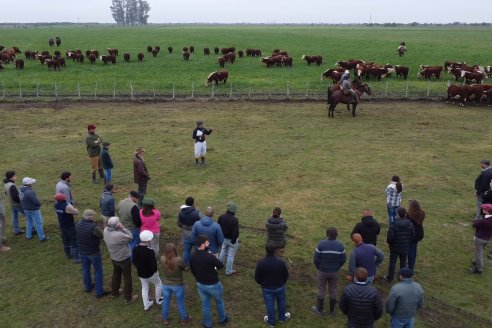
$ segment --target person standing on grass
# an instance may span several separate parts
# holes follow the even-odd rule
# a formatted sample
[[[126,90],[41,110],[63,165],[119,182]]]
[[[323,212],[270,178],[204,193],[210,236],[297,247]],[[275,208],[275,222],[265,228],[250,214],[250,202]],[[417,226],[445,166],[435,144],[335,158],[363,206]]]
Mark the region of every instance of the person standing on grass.
[[[337,229],[333,227],[329,227],[326,231],[326,239],[319,242],[319,243],[315,250],[313,261],[317,269],[318,285],[317,305],[312,307],[312,310],[319,315],[323,315],[323,307],[327,283],[329,287],[329,292],[330,308],[329,313],[334,316],[335,310],[337,292],[338,276],[339,269],[343,266],[346,261],[345,249],[342,243],[336,239],[338,234]]]
[[[142,147],[138,147],[135,151],[135,155],[133,159],[134,181],[138,186],[139,202],[139,206],[142,206],[142,202],[146,193],[148,181],[150,180],[150,176],[143,158],[145,151]]]
[[[481,210],[480,206],[482,205],[483,201],[483,197],[486,191],[490,188],[490,184],[492,180],[492,169],[490,166],[490,160],[485,159],[480,161],[480,165],[482,170],[475,180],[475,186],[476,208],[476,214],[475,219],[479,219],[481,216]]]
[[[277,304],[278,318],[278,322],[286,322],[290,317],[290,313],[286,311],[286,288],[285,286],[289,277],[289,273],[286,265],[282,258],[276,256],[277,249],[273,246],[267,244],[265,247],[266,255],[264,258],[257,262],[255,270],[255,281],[261,286],[267,313],[263,320],[271,327],[275,326],[276,322],[275,307],[275,300]]]
[[[163,293],[162,316],[165,325],[169,325],[168,315],[169,311],[169,307],[173,293],[175,294],[177,305],[181,318],[181,326],[191,322],[192,318],[187,313],[185,306],[185,289],[183,276],[183,272],[185,268],[185,265],[181,257],[178,256],[175,244],[169,243],[165,245],[164,254],[160,259],[164,269],[164,279],[162,287]]]
[[[19,222],[19,213],[24,214],[21,205],[20,207],[19,191],[15,184],[17,177],[15,171],[7,171],[5,174],[4,185],[5,193],[10,204],[12,212],[12,225],[15,236],[25,233],[20,227]]]
[[[119,291],[121,284],[121,279],[123,276],[124,286],[124,297],[127,304],[133,303],[138,297],[138,295],[132,295],[131,255],[131,251],[128,245],[132,237],[132,233],[121,224],[118,217],[113,216],[108,221],[103,233],[104,239],[113,264],[113,270],[111,288],[111,293],[113,297],[119,296]]]
[[[5,212],[3,200],[2,200],[0,196],[0,252],[5,252],[10,250],[11,248],[7,246],[4,245],[6,241],[5,236],[6,227],[5,220]]]
[[[103,233],[95,222],[96,212],[90,209],[86,209],[83,213],[83,217],[80,221],[76,223],[75,227],[79,248],[80,257],[82,261],[82,267],[83,279],[86,293],[90,293],[95,287],[96,293],[96,298],[99,299],[110,294],[111,293],[103,290],[103,270],[102,259],[100,249],[100,241],[103,237]],[[94,269],[94,284],[92,284],[91,269],[91,265]]]
[[[349,276],[347,277],[349,281],[352,281],[355,274],[356,268],[361,267],[365,269],[368,273],[367,282],[371,284],[376,275],[376,270],[379,265],[383,262],[384,258],[384,253],[375,246],[371,244],[365,244],[362,239],[361,235],[356,233],[352,235],[352,240],[355,246],[351,253],[349,257]]]
[[[239,243],[238,239],[239,235],[239,226],[238,219],[234,216],[237,211],[237,203],[231,201],[226,204],[227,209],[225,214],[221,215],[218,220],[218,223],[220,226],[224,236],[224,240],[219,257],[219,260],[225,264],[226,264],[226,268],[225,275],[230,276],[237,273],[237,271],[233,269],[233,266],[235,255],[238,249]],[[227,263],[225,261],[227,255]]]
[[[359,267],[355,269],[355,275],[353,283],[346,286],[340,298],[339,309],[347,316],[349,328],[372,328],[376,320],[380,319],[383,313],[383,307],[380,293],[376,288],[372,287],[370,282],[368,279],[368,272],[365,268]]]
[[[483,251],[485,247],[492,238],[492,204],[482,204],[481,208],[484,214],[484,218],[476,220],[472,224],[475,229],[474,241],[475,247],[475,259],[472,263],[472,268],[469,269],[469,272],[475,274],[482,274],[483,266]]]
[[[398,207],[400,206],[402,198],[403,185],[402,185],[400,177],[396,175],[394,175],[391,180],[390,184],[387,187],[385,192],[389,224],[393,222],[396,216]]]
[[[200,220],[201,212],[195,208],[194,203],[194,198],[190,196],[185,199],[185,205],[181,205],[178,217],[177,224],[181,229],[182,233],[183,253],[183,260],[186,267],[188,267],[190,254],[193,247],[193,243],[192,230],[193,226],[196,222]]]
[[[219,224],[213,221],[214,209],[211,207],[207,207],[203,217],[193,225],[192,232],[191,234],[196,246],[196,240],[199,235],[203,235],[207,236],[208,246],[210,252],[217,257],[219,256],[219,252],[221,248],[224,241],[224,236],[221,228]]]
[[[160,211],[155,208],[155,203],[153,199],[149,198],[143,200],[142,207],[140,211],[140,216],[142,223],[140,230],[143,231],[148,230],[153,233],[153,238],[150,242],[150,248],[154,250],[156,258],[159,258],[159,246],[160,230],[160,226],[159,222],[161,217]]]
[[[362,212],[362,216],[361,221],[356,224],[352,231],[351,236],[356,233],[360,234],[365,243],[374,245],[375,247],[377,244],[377,237],[380,232],[380,225],[377,220],[373,216],[373,211],[369,209],[364,209]]]
[[[284,219],[281,215],[281,208],[277,207],[273,209],[272,216],[266,221],[265,225],[267,232],[267,244],[273,246],[276,250],[276,256],[283,256],[285,252],[286,243],[286,239],[285,232],[287,231],[288,227]]]
[[[80,264],[81,262],[79,254],[79,248],[77,239],[76,234],[74,220],[74,215],[79,215],[79,211],[71,204],[66,201],[66,196],[61,193],[56,193],[54,199],[55,197],[56,202],[54,206],[57,215],[62,239],[64,251],[67,259],[73,259],[74,263]]]
[[[386,311],[391,317],[390,328],[414,328],[414,321],[417,310],[423,307],[424,297],[424,292],[422,286],[412,280],[413,272],[411,268],[406,267],[399,270],[399,279],[400,283],[394,285],[391,289],[386,302]]]
[[[155,292],[155,303],[158,305],[162,304],[163,299],[161,289],[161,282],[157,267],[157,260],[154,251],[149,246],[154,234],[147,230],[141,232],[139,236],[140,244],[133,249],[133,258],[132,260],[137,270],[138,275],[141,282],[142,290],[142,298],[145,311],[149,310],[154,304],[154,301],[149,299],[149,283],[154,284]]]
[[[207,236],[203,235],[198,235],[195,240],[197,250],[191,254],[189,262],[190,270],[196,279],[198,292],[202,303],[203,327],[207,328],[212,327],[211,302],[212,297],[215,301],[219,320],[219,324],[223,325],[227,324],[230,320],[226,313],[223,298],[223,286],[219,280],[217,271],[224,267],[223,263],[215,256],[208,251],[209,243]]]
[[[130,191],[128,197],[120,201],[118,205],[118,212],[120,221],[127,229],[131,231],[133,239],[129,243],[130,250],[133,250],[135,246],[140,243],[139,235],[142,222],[140,217],[139,208],[137,204],[139,198],[138,193],[134,191]]]
[[[408,255],[408,267],[413,270],[415,265],[417,253],[417,245],[424,237],[423,222],[425,218],[425,213],[417,200],[409,200],[408,207],[407,216],[413,224],[415,232],[414,237],[411,241],[409,250]]]
[[[402,207],[398,207],[398,217],[390,225],[387,234],[387,240],[390,251],[390,256],[388,272],[383,278],[386,282],[391,282],[393,279],[395,271],[396,262],[399,257],[400,261],[400,269],[406,267],[408,255],[410,248],[410,243],[415,239],[415,228],[411,221],[406,215],[406,209]]]
[[[112,175],[113,163],[109,150],[111,143],[107,141],[106,141],[102,143],[103,147],[101,150],[100,155],[102,166],[104,170],[104,177],[105,185],[106,185],[112,182]]]
[[[195,165],[198,166],[199,164],[199,159],[201,159],[201,165],[204,166],[206,165],[205,161],[205,157],[207,149],[206,141],[205,139],[205,135],[210,135],[213,131],[213,129],[205,129],[202,121],[197,121],[196,125],[197,125],[193,132],[192,136],[195,141]]]
[[[96,126],[91,124],[87,126],[88,132],[86,139],[86,145],[88,154],[90,159],[91,165],[92,183],[99,183],[99,180],[96,179],[96,171],[98,171],[100,179],[104,178],[102,165],[100,160],[100,156],[102,139],[95,133],[96,129]]]
[[[37,233],[38,237],[41,242],[46,242],[49,238],[45,236],[43,228],[43,219],[41,213],[41,203],[36,194],[32,188],[32,186],[37,180],[29,177],[25,177],[23,180],[23,185],[20,189],[19,193],[19,197],[21,206],[24,211],[26,218],[27,223],[26,226],[26,239],[31,241],[32,237],[33,227]]]
[[[64,195],[67,203],[70,204],[74,205],[75,203],[71,191],[71,176],[72,176],[71,172],[67,171],[66,171],[62,173],[60,177],[60,181],[56,184],[55,189],[55,193],[57,194],[59,193]]]
[[[115,216],[115,200],[113,195],[113,191],[114,187],[112,184],[107,184],[109,185],[106,185],[104,190],[100,197],[100,204],[101,216],[103,220],[104,226],[106,228],[109,218]]]

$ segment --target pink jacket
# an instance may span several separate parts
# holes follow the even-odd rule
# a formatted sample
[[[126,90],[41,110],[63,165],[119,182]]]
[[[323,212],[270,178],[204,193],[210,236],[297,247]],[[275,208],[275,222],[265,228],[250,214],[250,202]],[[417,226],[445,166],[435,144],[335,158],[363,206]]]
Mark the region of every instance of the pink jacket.
[[[148,230],[155,234],[156,233],[160,233],[160,228],[159,221],[161,217],[159,210],[155,209],[153,209],[153,215],[151,216],[144,216],[142,210],[140,210],[140,216],[142,223],[141,228],[140,226],[140,231]]]

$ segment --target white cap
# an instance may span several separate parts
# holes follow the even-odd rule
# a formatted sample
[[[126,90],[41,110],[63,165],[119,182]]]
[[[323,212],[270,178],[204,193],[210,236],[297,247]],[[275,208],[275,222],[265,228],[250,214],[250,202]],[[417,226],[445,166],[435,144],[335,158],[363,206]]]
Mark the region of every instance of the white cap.
[[[152,232],[148,230],[145,230],[141,232],[139,236],[140,236],[140,240],[144,242],[151,241],[153,238],[153,234]]]
[[[37,180],[29,177],[24,177],[22,181],[23,185],[31,185],[35,183],[36,181]]]
[[[115,227],[120,223],[120,221],[118,217],[114,216],[112,217],[110,217],[108,221],[107,225],[114,228]]]
[[[343,73],[348,74],[350,73],[349,70],[344,70],[346,71]]]

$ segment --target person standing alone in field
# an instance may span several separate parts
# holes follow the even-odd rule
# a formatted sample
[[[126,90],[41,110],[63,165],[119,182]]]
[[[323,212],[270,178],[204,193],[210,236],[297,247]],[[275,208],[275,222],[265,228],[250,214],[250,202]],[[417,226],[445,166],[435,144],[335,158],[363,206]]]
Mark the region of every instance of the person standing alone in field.
[[[219,257],[219,260],[226,264],[226,268],[225,275],[230,276],[237,273],[233,268],[233,266],[235,255],[238,249],[239,243],[238,239],[239,235],[239,225],[238,220],[235,215],[237,210],[237,206],[235,202],[231,201],[227,203],[227,208],[226,213],[219,217],[218,222],[222,230],[224,237],[224,243],[223,241]],[[225,262],[226,256],[227,258],[227,262]]]
[[[207,149],[206,141],[205,139],[205,135],[209,135],[213,132],[212,128],[207,130],[203,125],[203,121],[197,121],[196,127],[193,131],[193,138],[195,141],[195,165],[198,166],[199,164],[199,159],[201,159],[201,165],[205,167],[205,157]]]
[[[396,216],[398,207],[400,206],[402,197],[402,193],[403,187],[399,176],[394,175],[391,180],[390,184],[387,187],[385,191],[387,208],[388,214],[388,224],[391,224],[394,220]]]
[[[482,205],[483,201],[483,197],[486,191],[489,189],[492,178],[492,170],[490,166],[490,160],[481,160],[480,163],[482,170],[479,176],[475,180],[475,186],[476,208],[476,212],[475,219],[479,219],[481,216],[481,210],[480,206]]]
[[[273,209],[272,216],[267,220],[265,224],[267,232],[267,245],[270,245],[276,249],[277,256],[283,256],[285,252],[286,242],[285,232],[287,231],[288,227],[284,219],[281,215],[281,208],[277,207]]]
[[[96,129],[96,126],[91,124],[92,125],[88,125],[88,134],[86,140],[87,151],[90,159],[91,165],[92,183],[99,183],[99,180],[96,179],[96,171],[98,171],[100,179],[104,178],[103,170],[102,165],[100,159],[100,154],[101,150],[100,146],[103,140],[95,133]]]
[[[105,185],[109,184],[112,180],[112,176],[113,162],[111,156],[109,152],[110,142],[106,141],[102,143],[103,147],[101,150],[100,155],[102,166],[104,170],[104,175]]]
[[[142,147],[138,147],[135,151],[135,155],[133,160],[134,176],[134,181],[138,186],[139,201],[138,205],[142,207],[142,202],[146,193],[147,189],[147,184],[150,179],[150,176],[143,158],[145,151]]]

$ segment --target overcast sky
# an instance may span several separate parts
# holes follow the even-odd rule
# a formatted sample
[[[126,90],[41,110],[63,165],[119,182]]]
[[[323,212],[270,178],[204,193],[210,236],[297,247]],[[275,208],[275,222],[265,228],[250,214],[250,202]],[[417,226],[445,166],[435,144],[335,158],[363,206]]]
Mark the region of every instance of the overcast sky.
[[[307,0],[177,0],[172,1],[160,0],[148,0],[151,7],[149,23],[194,23],[198,22],[211,23],[368,23],[371,16],[374,23],[396,22],[403,23],[418,22],[422,23],[479,22],[492,22],[492,0],[459,1],[455,0],[440,1],[434,0],[353,0],[349,1],[339,0]],[[109,8],[111,4],[111,0],[25,0],[17,1],[0,0],[0,23],[12,22],[16,23],[27,22],[89,22],[110,23],[114,22]]]

